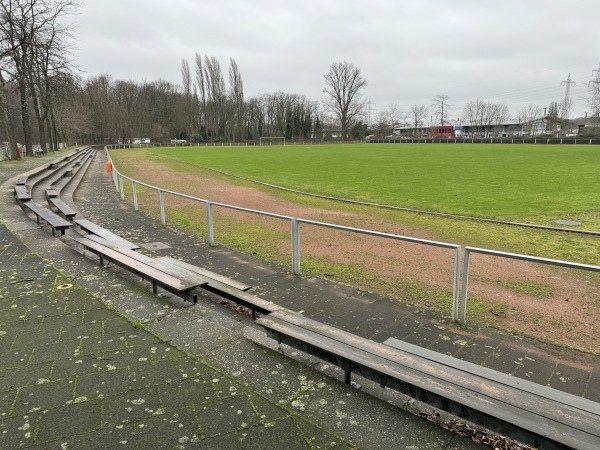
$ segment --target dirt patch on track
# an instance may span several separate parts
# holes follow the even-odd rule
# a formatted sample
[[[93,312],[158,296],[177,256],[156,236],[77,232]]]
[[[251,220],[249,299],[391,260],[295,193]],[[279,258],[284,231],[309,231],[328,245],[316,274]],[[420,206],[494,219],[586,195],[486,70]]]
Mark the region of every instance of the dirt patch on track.
[[[600,290],[582,274],[569,270],[481,255],[472,255],[468,296],[481,300],[486,314],[498,327],[516,330],[535,337],[561,342],[570,346],[596,352],[600,351]],[[404,301],[401,285],[425,286],[424,295],[432,289],[451,291],[453,275],[453,251],[445,249],[311,226],[303,224],[301,228],[301,252],[303,258],[312,257],[361,268],[364,275],[357,287],[381,292]],[[181,193],[213,201],[290,216],[430,240],[436,239],[429,230],[384,219],[374,215],[353,212],[337,205],[335,210],[309,206],[284,199],[261,188],[230,183],[221,176],[197,175],[166,170],[160,164],[147,161],[136,161],[134,177],[148,183]],[[275,239],[270,235],[268,244],[285,256],[290,254],[289,222],[216,207],[216,216],[249,223],[279,232]],[[168,196],[167,208],[182,208],[197,202]],[[141,202],[141,206],[156,206],[158,196],[151,194]]]

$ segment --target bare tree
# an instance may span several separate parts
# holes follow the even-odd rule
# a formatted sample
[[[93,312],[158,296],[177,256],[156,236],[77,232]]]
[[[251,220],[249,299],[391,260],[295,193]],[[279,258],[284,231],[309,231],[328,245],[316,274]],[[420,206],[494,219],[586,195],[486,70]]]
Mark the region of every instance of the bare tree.
[[[194,132],[194,116],[193,112],[194,106],[193,85],[189,65],[186,59],[182,59],[181,71],[182,79],[184,102],[184,115],[186,122],[186,131],[187,139],[190,139]]]
[[[428,112],[428,108],[423,105],[413,105],[410,110],[410,116],[412,124],[415,130],[414,135],[419,132],[415,131],[422,127],[426,118]]]
[[[7,138],[9,147],[8,157],[11,159],[19,159],[19,153],[13,130],[9,105],[9,101],[10,93],[8,84],[2,74],[2,70],[0,70],[0,112],[2,119],[0,122],[3,123],[4,132]]]
[[[398,104],[394,103],[394,104],[389,105],[386,113],[388,121],[389,121],[393,132],[394,128],[398,125],[403,124],[406,118],[406,114],[402,112],[402,111]]]
[[[244,108],[244,94],[242,77],[236,62],[233,58],[230,58],[229,79],[229,98],[232,112],[231,117],[231,137],[233,141],[241,140],[242,136]]]
[[[560,119],[559,114],[559,106],[557,102],[551,102],[549,105],[548,110],[546,126],[546,131],[550,134],[554,135],[558,133]]]
[[[226,103],[226,89],[219,61],[214,57],[204,56],[204,76],[207,105],[207,127],[213,139],[222,139],[224,136],[226,121],[225,107]]]
[[[451,105],[448,104],[448,100],[449,96],[447,95],[438,94],[434,97],[432,105],[433,111],[437,119],[438,123],[443,127],[448,121],[448,116],[450,111]]]
[[[508,120],[509,111],[507,105],[503,103],[488,102],[478,99],[467,103],[462,113],[464,120],[470,125],[472,129],[477,130],[481,135],[486,137],[501,125]]]
[[[28,99],[33,98],[35,116],[38,121],[42,146],[45,148],[44,117],[49,111],[42,112],[40,101],[40,88],[41,80],[39,74],[40,63],[52,61],[54,66],[68,65],[69,55],[64,45],[64,38],[68,33],[70,28],[60,25],[64,17],[77,11],[81,5],[80,0],[1,0],[0,5],[0,59],[1,69],[17,82],[20,99],[24,142],[28,151],[32,150],[32,133],[29,116]]]
[[[200,130],[199,130],[203,137],[203,139],[207,139],[207,120],[206,113],[207,105],[206,88],[206,84],[203,65],[203,60],[200,54],[196,52],[195,58],[196,66],[195,70],[196,76],[196,83],[198,88],[200,107],[199,122]]]
[[[560,117],[561,121],[565,123],[569,121],[570,116],[571,116],[574,104],[573,99],[570,97],[566,97],[561,101],[559,105],[559,109]]]
[[[520,124],[522,124],[523,129],[523,133],[528,136],[531,136],[534,128],[535,120],[542,116],[542,109],[538,106],[534,104],[529,104],[521,109],[518,113],[518,120]]]
[[[340,121],[343,140],[347,139],[348,132],[354,119],[363,113],[365,103],[360,96],[361,91],[367,86],[367,81],[362,77],[360,69],[350,63],[344,62],[332,63],[328,72],[324,75],[325,83],[325,87],[323,91],[327,96],[324,106]]]
[[[384,138],[393,131],[393,123],[390,119],[390,117],[387,112],[383,111],[378,114],[377,120],[374,126],[374,133],[378,139]]]
[[[108,140],[111,142],[118,137],[115,118],[117,109],[113,94],[114,85],[109,74],[102,74],[86,80],[84,87],[85,101],[90,110],[90,119],[94,125],[92,133],[90,137],[93,141],[103,143]]]

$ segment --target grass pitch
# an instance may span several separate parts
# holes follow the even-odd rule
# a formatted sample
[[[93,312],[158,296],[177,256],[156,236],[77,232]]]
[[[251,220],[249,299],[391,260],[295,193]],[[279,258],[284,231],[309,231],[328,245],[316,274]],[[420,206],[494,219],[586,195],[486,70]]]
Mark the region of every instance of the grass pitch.
[[[143,150],[140,157],[176,162],[223,171],[232,174],[306,192],[355,200],[440,212],[550,225],[557,219],[581,220],[587,229],[600,229],[599,191],[600,165],[600,146],[499,145],[487,144],[373,144],[336,145],[305,146],[227,147],[159,148]]]

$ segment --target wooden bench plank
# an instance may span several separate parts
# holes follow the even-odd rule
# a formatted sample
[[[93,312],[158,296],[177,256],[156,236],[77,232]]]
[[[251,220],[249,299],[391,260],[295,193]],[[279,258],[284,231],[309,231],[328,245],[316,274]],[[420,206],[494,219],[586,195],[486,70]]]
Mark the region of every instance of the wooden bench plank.
[[[58,197],[54,198],[54,197],[48,199],[49,202],[56,207],[58,212],[64,216],[68,221],[72,221],[75,216],[78,213]]]
[[[561,391],[526,380],[496,371],[485,367],[428,349],[393,338],[388,338],[383,344],[413,355],[451,367],[479,377],[503,384],[514,389],[521,390],[531,393],[544,398],[575,407],[584,411],[597,415],[600,421],[600,403],[593,402]]]
[[[134,244],[118,235],[86,219],[74,219],[74,223],[75,223],[83,230],[87,233],[95,235],[112,242],[119,242],[123,244],[123,247],[132,246],[139,248]]]
[[[15,185],[14,188],[14,193],[15,199],[16,199],[21,202],[27,202],[31,200],[32,198],[30,193],[25,185]]]
[[[196,303],[198,297],[194,294],[190,294],[190,291],[201,286],[201,283],[192,282],[169,275],[144,263],[130,257],[114,249],[107,247],[85,238],[77,238],[73,240],[84,246],[84,249],[88,250],[96,254],[100,257],[100,264],[103,265],[104,258],[123,268],[134,272],[143,276],[151,280],[153,288],[153,292],[157,295],[157,285],[186,299],[190,299]]]
[[[494,376],[490,373],[491,369],[481,367],[471,364],[466,371],[460,364],[447,365],[431,355],[432,351],[427,352],[428,357],[421,357],[417,351],[411,353],[369,340],[305,317],[290,311],[277,311],[270,316],[281,319],[357,348],[389,359],[394,362],[399,362],[436,378],[443,374],[445,378],[458,380],[461,386],[466,387],[481,394],[493,397],[500,401],[518,404],[542,415],[552,415],[553,420],[561,421],[567,419],[569,415],[588,418],[594,422],[600,419],[600,411],[594,402],[524,380],[519,383],[514,380],[509,385],[505,377],[498,373]],[[482,369],[483,377],[477,373],[477,368]],[[600,438],[600,428],[595,427],[597,433]],[[543,395],[534,394],[531,390],[543,393]],[[556,399],[557,394],[563,402]],[[573,403],[582,407],[577,407]]]
[[[47,224],[51,226],[53,236],[55,236],[55,230],[60,230],[62,235],[65,235],[65,230],[72,226],[72,223],[67,221],[61,217],[57,215],[49,209],[42,206],[32,201],[26,202],[25,206],[35,214],[37,218],[37,223],[40,223],[40,219],[43,219]]]
[[[76,238],[75,241],[81,244],[88,249],[102,253],[106,258],[114,262],[121,262],[126,264],[138,272],[150,277],[169,284],[180,290],[187,290],[198,286],[198,284],[176,278],[150,266],[136,259],[134,259],[118,251],[89,240],[82,238]]]
[[[165,262],[182,268],[196,273],[207,278],[214,280],[229,286],[240,290],[245,291],[249,290],[252,286],[237,281],[232,279],[188,263],[166,256],[157,258],[157,260]]]
[[[45,190],[45,194],[47,199],[52,198],[58,197],[58,191],[52,188],[49,188]]]
[[[283,308],[281,306],[223,282],[205,275],[206,272],[221,279],[229,281],[234,281],[228,278],[181,261],[168,257],[158,257],[155,261],[170,265],[175,270],[188,270],[201,276],[207,278],[208,284],[202,288],[214,293],[231,301],[235,302],[251,309],[253,314],[253,318],[256,318],[256,311],[264,315]],[[235,285],[250,288],[249,286],[239,282],[235,282]]]
[[[460,416],[486,425],[490,420],[499,419],[513,436],[522,429],[534,434],[542,439],[547,438],[577,448],[600,444],[597,428],[598,416],[562,405],[552,418],[546,417],[546,411],[538,404],[538,414],[522,408],[534,406],[522,392],[511,404],[502,394],[500,386],[491,383],[483,388],[468,377],[428,360],[421,360],[417,357],[319,323],[290,312],[280,310],[256,321],[278,337],[285,336],[293,346],[322,358],[347,370],[347,383],[350,370],[361,374],[386,386],[417,397],[414,388],[426,393],[420,399],[453,412],[461,412]],[[574,426],[563,424],[566,417],[575,422]],[[381,352],[375,351],[376,346],[383,347]]]
[[[23,175],[18,178],[15,184],[18,185],[24,185],[26,184],[28,179],[28,175]]]
[[[237,289],[217,281],[209,280],[209,283],[203,288],[206,290],[232,301],[247,307],[251,309],[253,313],[253,318],[256,318],[255,313],[268,314],[283,308],[283,307],[274,303],[247,292]]]
[[[132,243],[128,243],[128,241],[118,240],[120,241],[114,241],[108,240],[93,234],[89,234],[85,236],[86,239],[91,240],[107,247],[115,249],[123,249],[136,250],[140,248],[140,247]]]
[[[193,280],[204,281],[205,283],[202,288],[213,293],[247,307],[252,310],[253,316],[256,319],[256,312],[263,314],[268,314],[282,308],[282,307],[272,302],[215,280],[203,275],[203,269],[186,263],[180,264],[171,264],[171,261],[183,262],[169,257],[150,258],[144,255],[141,259],[148,258],[146,260],[148,264],[167,273],[174,274]],[[208,272],[214,275],[219,275],[212,272]],[[190,270],[191,267],[196,270]],[[229,279],[225,277],[221,278]]]

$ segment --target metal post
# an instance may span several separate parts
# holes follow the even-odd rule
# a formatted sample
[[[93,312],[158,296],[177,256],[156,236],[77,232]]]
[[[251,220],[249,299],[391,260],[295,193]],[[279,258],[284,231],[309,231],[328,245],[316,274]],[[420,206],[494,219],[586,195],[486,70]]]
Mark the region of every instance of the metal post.
[[[138,210],[138,205],[137,192],[136,185],[135,181],[132,180],[132,192],[134,209],[137,210]]]
[[[459,321],[461,324],[465,324],[466,320],[467,293],[469,273],[470,261],[470,251],[467,247],[465,250],[463,270],[462,288],[461,297],[461,307]]]
[[[124,200],[125,198],[123,182],[123,176],[121,175],[119,176],[119,180],[120,194],[121,200]]]
[[[453,290],[452,317],[452,321],[455,322],[458,315],[459,294],[460,272],[460,264],[461,248],[457,247],[455,250],[454,267]]]
[[[210,202],[206,202],[207,214],[208,241],[210,247],[215,245],[214,236],[214,231],[213,216],[212,205]]]
[[[298,220],[294,217],[291,221],[291,228],[292,250],[292,271],[294,275],[300,275],[300,229]]]
[[[115,186],[115,190],[118,192],[119,191],[117,175],[116,172],[113,167],[112,173],[113,181]]]
[[[161,223],[162,225],[166,225],[165,211],[164,206],[164,195],[162,190],[158,190],[159,195],[159,199],[160,213]]]

